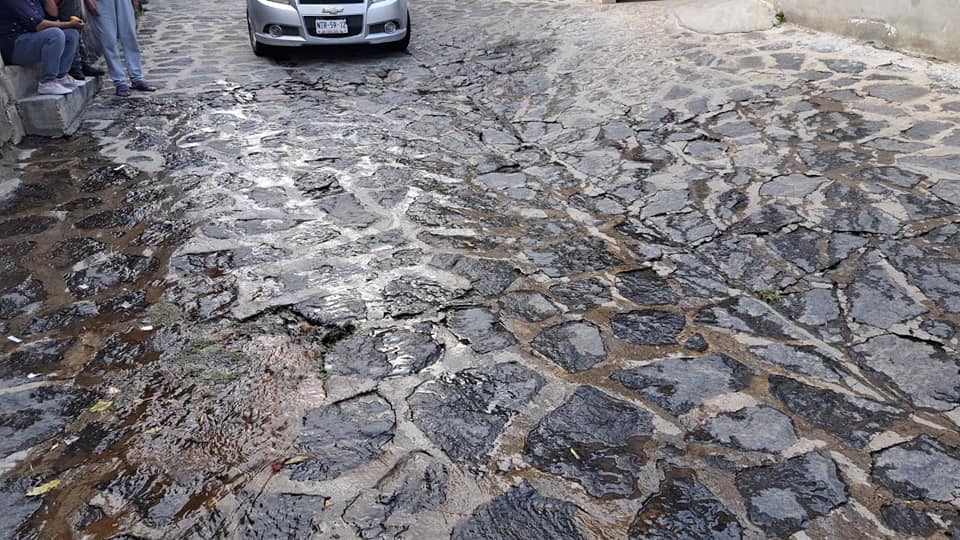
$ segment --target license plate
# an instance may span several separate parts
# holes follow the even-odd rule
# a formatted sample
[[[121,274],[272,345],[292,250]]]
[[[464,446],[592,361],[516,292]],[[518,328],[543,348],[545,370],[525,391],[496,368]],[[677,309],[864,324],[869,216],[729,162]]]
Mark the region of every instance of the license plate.
[[[349,32],[346,19],[316,19],[316,34],[346,34]]]

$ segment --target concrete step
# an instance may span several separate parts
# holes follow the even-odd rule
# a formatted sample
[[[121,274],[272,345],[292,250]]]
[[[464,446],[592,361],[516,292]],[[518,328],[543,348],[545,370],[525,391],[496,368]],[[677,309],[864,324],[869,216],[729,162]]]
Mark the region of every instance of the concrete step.
[[[17,100],[31,96],[36,95],[37,87],[41,74],[41,70],[39,64],[26,66],[9,65],[2,67],[3,71],[11,86],[10,90],[15,100]]]
[[[93,100],[99,90],[100,82],[98,78],[87,78],[70,94],[61,96],[45,95],[37,95],[36,90],[36,80],[32,84],[32,91],[24,97],[17,99],[17,106],[23,126],[24,132],[29,135],[56,137],[73,134],[77,129],[82,112]]]

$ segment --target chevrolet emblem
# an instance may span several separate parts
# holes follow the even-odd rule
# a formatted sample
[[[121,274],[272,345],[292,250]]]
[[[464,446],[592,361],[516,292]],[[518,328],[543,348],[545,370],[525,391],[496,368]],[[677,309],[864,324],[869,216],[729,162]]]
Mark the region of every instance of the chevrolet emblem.
[[[322,12],[328,14],[338,14],[343,12],[345,8],[337,7],[327,7],[323,8]]]

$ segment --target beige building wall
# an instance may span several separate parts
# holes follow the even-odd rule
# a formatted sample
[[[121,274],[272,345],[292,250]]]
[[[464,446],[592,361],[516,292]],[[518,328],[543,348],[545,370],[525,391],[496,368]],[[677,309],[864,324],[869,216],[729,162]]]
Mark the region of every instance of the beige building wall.
[[[860,39],[880,42],[889,47],[930,55],[949,61],[960,61],[960,0],[774,0],[778,7],[785,15],[787,21]]]

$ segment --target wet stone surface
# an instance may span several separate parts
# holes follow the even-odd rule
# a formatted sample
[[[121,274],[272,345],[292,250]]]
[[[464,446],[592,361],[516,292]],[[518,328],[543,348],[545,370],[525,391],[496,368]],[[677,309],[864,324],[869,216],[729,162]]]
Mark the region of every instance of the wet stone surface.
[[[631,540],[648,539],[673,539],[679,537],[700,540],[716,539],[731,540],[738,540],[743,537],[743,529],[736,516],[727,509],[719,498],[698,480],[694,472],[688,469],[675,469],[667,472],[657,494],[644,503],[630,527],[628,535]]]
[[[748,34],[701,35],[677,27],[668,2],[621,2],[607,9],[568,0],[474,2],[423,0],[410,4],[415,38],[406,54],[375,47],[327,47],[256,57],[246,43],[243,3],[169,0],[149,3],[138,32],[147,72],[161,90],[123,100],[104,90],[85,113],[75,136],[56,140],[29,138],[0,154],[0,538],[426,538],[610,538],[944,538],[958,535],[960,362],[960,132],[959,69],[787,24]]]
[[[686,324],[685,317],[681,314],[666,311],[652,310],[640,310],[616,315],[611,322],[614,335],[622,340],[635,345],[668,345],[677,343],[678,336]]]
[[[694,433],[695,437],[722,445],[734,447],[747,451],[777,453],[784,451],[794,445],[798,439],[790,418],[772,407],[756,406],[729,413],[723,413],[711,419],[704,425],[702,433]]]
[[[643,449],[649,442],[654,431],[651,413],[625,402],[614,398],[592,387],[580,386],[566,402],[547,416],[527,436],[524,451],[525,458],[537,468],[579,482],[590,495],[602,498],[638,497],[639,484],[649,457]],[[588,431],[581,429],[586,423],[597,427]]]
[[[452,375],[444,380],[427,382],[419,386],[407,399],[415,423],[442,448],[452,460],[464,462],[476,462],[484,460],[497,438],[504,430],[508,421],[525,407],[541,388],[544,380],[541,376],[517,364],[505,363],[485,368],[472,368]]]
[[[659,406],[675,414],[683,414],[717,396],[740,391],[746,387],[751,374],[751,370],[731,357],[721,354],[716,354],[697,358],[675,358],[660,360],[646,366],[616,372],[611,377],[625,387],[650,400]]]
[[[916,439],[874,454],[873,473],[878,482],[899,497],[906,499],[948,502],[954,500],[956,491],[960,486],[957,481],[957,475],[960,468],[960,450],[946,445],[926,435],[922,435]],[[934,470],[937,474],[929,474]]]
[[[607,351],[598,327],[588,322],[572,321],[548,328],[536,337],[531,344],[532,349],[548,358],[569,372],[574,373],[590,369],[607,358]]]
[[[848,500],[847,487],[839,477],[836,465],[831,459],[818,452],[812,452],[772,465],[751,468],[738,472],[736,480],[737,488],[745,498],[750,520],[771,535],[786,536],[805,528],[810,520],[827,513]]]
[[[810,386],[786,377],[770,376],[770,393],[778,398],[788,409],[836,436],[848,444],[861,448],[868,444],[872,436],[883,431],[891,424],[906,417],[907,413],[903,410],[867,399],[844,395],[828,390]]]
[[[543,496],[527,484],[524,483],[479,508],[474,514],[454,528],[452,538],[456,540],[493,540],[505,538],[569,538],[573,540],[579,540],[588,538],[577,524],[577,510],[576,504]]]
[[[389,403],[377,394],[365,394],[323,407],[310,412],[304,417],[304,428],[295,442],[309,459],[293,467],[290,477],[295,480],[324,480],[334,478],[340,474],[378,457],[382,451],[382,447],[393,438],[396,421],[395,414]]]

